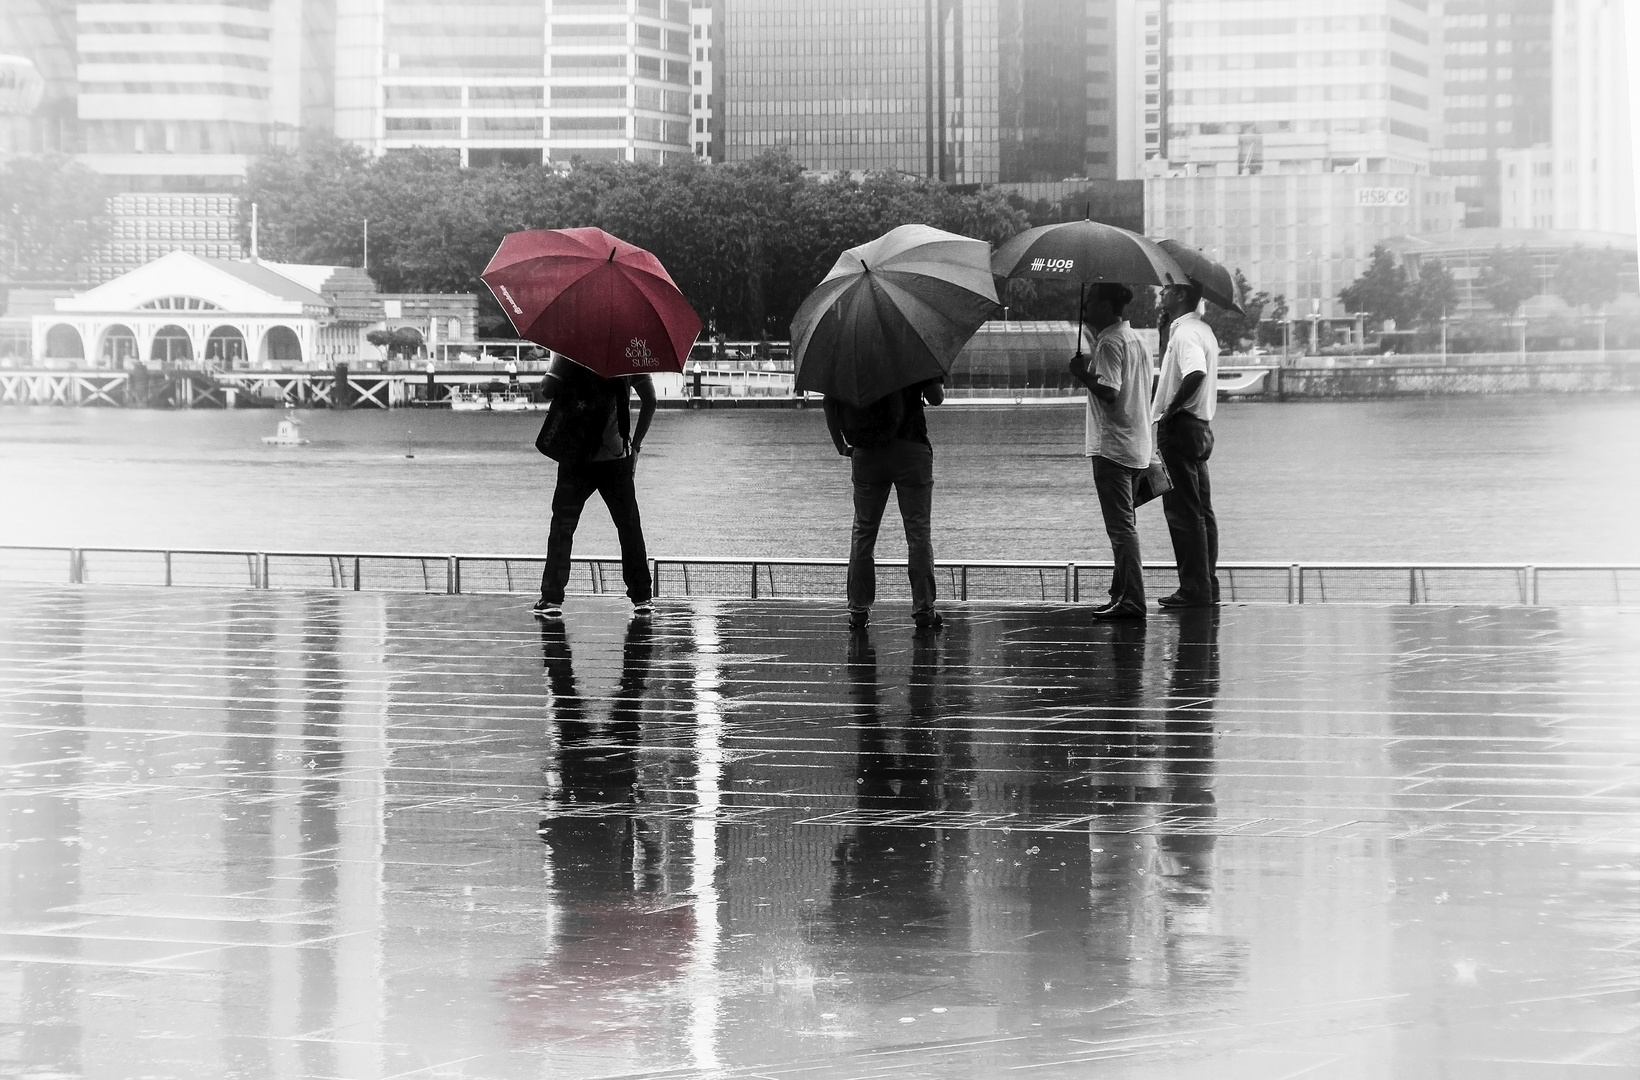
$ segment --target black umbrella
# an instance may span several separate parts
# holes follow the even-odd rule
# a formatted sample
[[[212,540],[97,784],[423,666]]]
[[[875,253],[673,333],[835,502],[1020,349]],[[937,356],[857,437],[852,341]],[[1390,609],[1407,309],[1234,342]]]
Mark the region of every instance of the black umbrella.
[[[1077,350],[1081,350],[1082,298],[1088,284],[1111,282],[1147,285],[1183,284],[1189,279],[1182,269],[1159,245],[1143,236],[1120,228],[1087,219],[1036,227],[1021,233],[1003,244],[992,257],[992,271],[996,276],[1079,281]]]
[[[1174,259],[1148,238],[1121,228],[1089,220],[1083,220],[1041,226],[1024,231],[1001,245],[992,258],[992,271],[996,276],[1078,281],[1083,284],[1114,282],[1147,285],[1183,284],[1188,277]]]
[[[1190,281],[1200,288],[1202,296],[1222,308],[1245,314],[1237,301],[1237,290],[1232,276],[1226,268],[1196,248],[1171,239],[1163,239],[1156,243],[1171,256],[1184,271]]]

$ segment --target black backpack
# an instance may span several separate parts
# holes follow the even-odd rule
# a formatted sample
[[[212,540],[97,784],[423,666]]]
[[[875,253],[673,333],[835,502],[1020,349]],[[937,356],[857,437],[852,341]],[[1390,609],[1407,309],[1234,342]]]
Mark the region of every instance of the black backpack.
[[[880,448],[888,445],[899,435],[906,418],[905,391],[896,390],[864,406],[856,406],[846,402],[841,403],[840,422],[844,438],[851,447]]]
[[[629,388],[626,378],[602,379],[575,364],[568,364],[534,444],[540,453],[560,463],[575,465],[589,463],[601,449],[611,410],[614,411],[623,446],[629,444],[630,432]]]

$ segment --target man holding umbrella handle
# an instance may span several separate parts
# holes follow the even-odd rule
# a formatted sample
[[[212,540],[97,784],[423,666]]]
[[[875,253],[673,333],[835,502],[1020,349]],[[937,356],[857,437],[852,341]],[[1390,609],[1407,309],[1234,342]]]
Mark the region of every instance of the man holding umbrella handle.
[[[1154,453],[1149,402],[1153,368],[1142,341],[1122,315],[1134,292],[1124,284],[1095,283],[1084,306],[1084,316],[1097,334],[1092,358],[1079,351],[1070,362],[1070,371],[1090,392],[1086,416],[1086,448],[1115,565],[1108,603],[1094,610],[1093,617],[1099,620],[1142,620],[1147,616],[1141,557],[1134,510],[1137,488]]]
[[[1178,569],[1179,589],[1158,601],[1163,608],[1205,607],[1219,602],[1217,577],[1218,531],[1212,503],[1208,465],[1214,442],[1211,424],[1216,405],[1219,346],[1210,327],[1198,313],[1203,290],[1193,279],[1189,284],[1164,287],[1160,302],[1167,322],[1167,342],[1153,404],[1159,450],[1173,486],[1162,498]]]

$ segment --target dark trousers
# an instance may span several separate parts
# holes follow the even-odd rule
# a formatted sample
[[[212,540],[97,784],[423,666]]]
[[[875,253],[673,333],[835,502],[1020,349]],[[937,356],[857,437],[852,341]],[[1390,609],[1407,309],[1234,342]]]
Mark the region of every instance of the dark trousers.
[[[1177,413],[1158,427],[1158,441],[1161,457],[1168,470],[1173,488],[1161,497],[1178,567],[1180,595],[1192,601],[1217,601],[1220,593],[1216,572],[1218,557],[1218,530],[1212,504],[1208,464],[1215,440],[1209,423],[1186,413]]]
[[[935,601],[934,564],[931,537],[933,471],[933,453],[928,443],[897,439],[884,448],[854,448],[851,458],[855,510],[847,580],[848,607],[853,612],[870,608],[876,595],[874,548],[891,489],[896,494],[908,544],[908,568],[914,612],[933,612]]]
[[[1100,455],[1091,458],[1094,481],[1105,526],[1113,551],[1114,571],[1109,593],[1113,603],[1143,610],[1146,604],[1140,548],[1134,509],[1134,490],[1145,470],[1131,468]]]
[[[541,583],[541,598],[552,603],[562,603],[570,572],[574,533],[585,503],[595,491],[602,497],[616,528],[621,548],[623,576],[628,596],[635,604],[652,599],[652,585],[634,485],[634,457],[574,465],[560,463],[553,497],[547,556]]]

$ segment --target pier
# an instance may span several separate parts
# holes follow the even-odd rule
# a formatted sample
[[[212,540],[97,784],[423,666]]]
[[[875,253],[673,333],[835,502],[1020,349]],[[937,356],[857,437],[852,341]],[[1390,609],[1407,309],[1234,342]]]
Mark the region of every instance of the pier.
[[[4,969],[12,983],[4,1064],[19,1074],[309,1077],[832,1078],[1419,1076],[1618,1077],[1640,1068],[1632,857],[1640,838],[1640,761],[1634,754],[1640,635],[1631,605],[1241,603],[1113,627],[1064,602],[950,603],[942,633],[915,633],[906,603],[883,602],[869,634],[848,634],[835,603],[664,596],[653,622],[633,622],[619,597],[573,596],[562,624],[537,624],[516,596],[298,588],[198,588],[97,584],[94,552],[83,584],[0,584],[0,729],[7,807]]]
[[[509,386],[508,372],[464,366],[437,370],[429,397],[425,370],[202,371],[177,367],[132,370],[0,369],[0,405],[47,405],[77,407],[229,408],[256,407],[379,409],[445,404],[450,392]],[[1629,392],[1640,390],[1640,350],[1514,355],[1302,358],[1299,363],[1283,363],[1280,356],[1221,357],[1221,396],[1253,401],[1326,400],[1490,394]],[[654,376],[661,407],[802,407],[806,397],[794,393],[789,361],[693,361],[685,373]],[[1079,404],[1085,396],[1055,364],[1044,361],[1031,369],[1036,378],[1018,382],[996,378],[954,379],[947,392],[950,404]],[[518,375],[525,391],[539,383],[544,364],[530,363]]]

